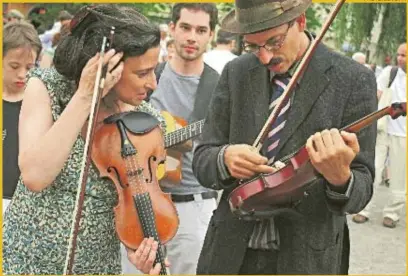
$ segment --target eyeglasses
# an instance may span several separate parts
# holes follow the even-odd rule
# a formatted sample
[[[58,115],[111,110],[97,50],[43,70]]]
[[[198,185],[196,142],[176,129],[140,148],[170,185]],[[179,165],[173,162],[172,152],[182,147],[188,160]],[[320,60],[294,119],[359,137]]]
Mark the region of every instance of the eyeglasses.
[[[275,36],[267,40],[265,44],[263,45],[252,44],[247,42],[243,42],[242,46],[244,50],[244,51],[257,54],[260,50],[260,48],[264,48],[268,51],[270,52],[279,50],[283,45],[288,34],[289,30],[294,24],[295,21],[292,21],[288,23],[288,27],[285,33],[277,36]]]

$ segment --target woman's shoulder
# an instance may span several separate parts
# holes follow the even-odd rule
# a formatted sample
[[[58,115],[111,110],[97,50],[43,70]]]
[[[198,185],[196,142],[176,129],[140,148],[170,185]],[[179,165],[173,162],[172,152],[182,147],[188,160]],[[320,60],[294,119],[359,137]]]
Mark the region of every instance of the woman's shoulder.
[[[66,101],[69,101],[75,91],[74,87],[74,83],[62,75],[58,73],[54,67],[48,68],[39,68],[37,67],[29,71],[28,75],[28,79],[35,77],[39,79],[43,82],[50,94],[56,97],[61,101],[66,104]]]
[[[40,79],[43,81],[49,81],[53,80],[55,81],[59,81],[70,82],[66,78],[57,72],[54,67],[46,68],[35,67],[28,72],[28,78],[35,77]]]
[[[164,117],[161,114],[157,109],[153,107],[153,105],[148,102],[144,101],[142,101],[142,103],[138,106],[137,106],[135,110],[148,113],[152,115],[157,119],[159,120],[160,124],[164,134],[165,134],[166,130],[166,125]]]

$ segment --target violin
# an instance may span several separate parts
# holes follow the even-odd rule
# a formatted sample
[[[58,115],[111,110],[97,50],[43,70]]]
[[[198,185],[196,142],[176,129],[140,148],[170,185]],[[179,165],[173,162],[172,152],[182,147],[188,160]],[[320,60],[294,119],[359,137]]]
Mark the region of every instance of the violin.
[[[144,112],[129,111],[111,115],[98,124],[96,120],[107,71],[107,66],[102,67],[102,62],[107,40],[104,36],[101,52],[99,65],[95,83],[95,88],[84,150],[85,150],[83,164],[80,177],[80,187],[78,191],[69,246],[64,271],[64,275],[72,273],[76,243],[84,198],[86,182],[90,164],[91,158],[101,177],[109,178],[115,186],[118,196],[118,204],[114,208],[116,232],[120,240],[126,247],[135,250],[139,247],[145,237],[153,237],[159,244],[154,264],[161,263],[160,276],[169,274],[164,262],[165,256],[163,244],[174,238],[178,228],[179,221],[176,209],[169,195],[162,192],[156,176],[157,167],[165,162],[166,154],[164,140],[159,121],[152,115]],[[109,45],[111,49],[113,42],[114,28],[112,28]]]
[[[231,209],[234,214],[242,218],[249,220],[265,218],[278,214],[278,213],[291,208],[302,198],[307,188],[312,185],[319,175],[314,169],[310,161],[308,153],[304,145],[300,150],[283,158],[279,161],[286,165],[273,173],[265,174],[259,174],[254,178],[244,182],[240,181],[239,186],[230,193],[228,200]],[[365,116],[365,117],[341,129],[345,131],[355,133],[386,115],[390,115],[393,120],[401,116],[406,116],[406,102],[400,103],[394,103],[389,106]]]
[[[102,177],[109,177],[115,185],[118,194],[119,204],[114,208],[116,231],[121,242],[128,248],[137,249],[145,237],[153,237],[159,244],[155,262],[161,263],[161,275],[167,274],[164,262],[164,253],[162,245],[172,239],[177,231],[179,223],[177,212],[169,194],[163,193],[158,183],[156,172],[158,165],[164,163],[166,155],[163,136],[157,119],[150,114],[132,111],[112,115],[103,120],[103,125],[96,130],[93,143],[92,158]]]

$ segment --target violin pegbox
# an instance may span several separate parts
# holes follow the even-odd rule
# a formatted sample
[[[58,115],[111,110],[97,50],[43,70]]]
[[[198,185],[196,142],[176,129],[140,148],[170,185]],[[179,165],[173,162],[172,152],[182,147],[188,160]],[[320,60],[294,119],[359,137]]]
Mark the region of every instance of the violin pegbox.
[[[390,109],[390,111],[389,115],[393,118],[391,119],[396,119],[401,116],[406,116],[406,102],[397,102],[399,103],[395,103],[391,104]]]

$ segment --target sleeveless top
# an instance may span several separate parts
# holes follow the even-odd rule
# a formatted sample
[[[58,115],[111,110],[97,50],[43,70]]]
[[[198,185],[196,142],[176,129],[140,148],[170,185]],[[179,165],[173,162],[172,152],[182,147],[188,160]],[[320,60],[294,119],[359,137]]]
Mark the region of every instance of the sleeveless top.
[[[64,267],[71,230],[72,218],[76,197],[85,141],[79,134],[72,148],[69,156],[63,168],[52,184],[38,193],[32,192],[25,186],[20,178],[12,200],[4,215],[3,228],[3,273],[8,274],[62,274]],[[113,207],[117,204],[117,193],[114,185],[109,179],[100,179],[95,168],[91,164],[86,188],[84,204],[78,237],[73,270],[74,274],[121,274],[120,244],[115,231]],[[36,77],[42,80],[46,87],[50,96],[53,121],[57,120],[76,91],[74,83],[61,75],[53,68],[43,69],[35,68],[29,73],[29,77]],[[165,123],[159,112],[145,101],[135,109],[150,113],[159,119],[163,133],[165,130]]]

